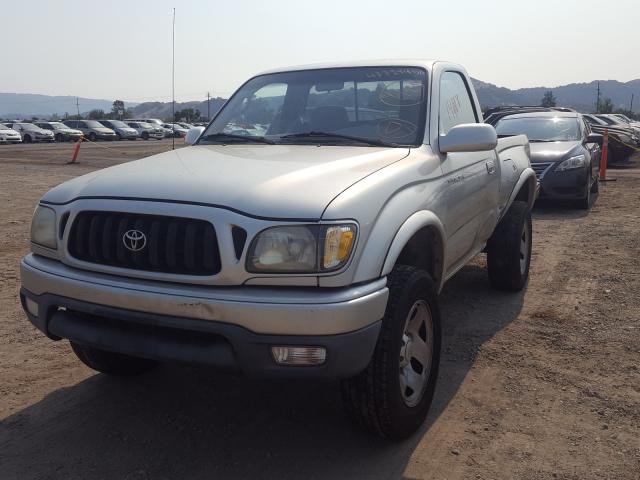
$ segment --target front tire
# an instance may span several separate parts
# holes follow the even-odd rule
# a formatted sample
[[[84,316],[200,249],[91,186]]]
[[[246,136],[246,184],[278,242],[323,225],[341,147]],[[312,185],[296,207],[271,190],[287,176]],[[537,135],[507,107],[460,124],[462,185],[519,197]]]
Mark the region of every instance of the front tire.
[[[129,376],[136,375],[147,372],[157,366],[158,362],[150,360],[107,351],[88,346],[70,342],[72,348],[77,357],[86,365],[96,371],[107,374],[117,376]]]
[[[579,209],[588,210],[591,204],[592,183],[591,185],[592,175],[591,170],[587,174],[585,193],[583,198],[577,201],[576,205]]]
[[[428,413],[434,394],[439,364],[441,340],[440,317],[435,284],[428,273],[415,267],[400,265],[395,267],[388,277],[389,297],[378,340],[371,361],[363,372],[342,382],[342,395],[347,411],[360,426],[381,436],[398,439],[408,437],[422,425]]]
[[[26,134],[23,139],[23,143],[32,143],[32,139],[30,135]]]
[[[116,133],[116,139],[117,141],[121,141],[122,139],[122,137],[120,133]]]
[[[532,223],[530,210],[527,202],[517,201],[511,205],[509,210],[497,226],[487,245],[487,265],[490,282],[495,289],[514,292],[521,290],[527,282],[530,266],[532,238]]]
[[[91,142],[95,142],[97,138],[96,134],[92,132],[91,132],[88,137],[88,138]]]
[[[141,136],[142,139],[145,140],[149,140],[149,134],[147,132],[143,132]]]

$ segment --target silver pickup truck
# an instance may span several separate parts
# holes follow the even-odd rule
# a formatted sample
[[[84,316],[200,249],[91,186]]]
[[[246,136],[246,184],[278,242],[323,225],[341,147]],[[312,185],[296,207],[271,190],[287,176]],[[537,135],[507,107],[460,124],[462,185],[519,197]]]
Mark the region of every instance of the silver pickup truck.
[[[527,282],[531,249],[531,208],[538,190],[526,136],[498,139],[494,127],[482,123],[481,111],[469,77],[461,66],[441,61],[403,60],[299,67],[262,73],[243,84],[208,126],[190,130],[187,140],[192,146],[87,174],[52,189],[41,199],[32,219],[31,252],[21,262],[21,300],[29,320],[52,340],[68,339],[80,360],[99,372],[122,375],[144,372],[160,361],[203,363],[250,374],[341,379],[346,408],[360,424],[381,435],[398,438],[409,435],[423,423],[434,393],[440,356],[441,328],[437,296],[445,282],[477,254],[486,251],[490,282],[499,289],[517,291]]]

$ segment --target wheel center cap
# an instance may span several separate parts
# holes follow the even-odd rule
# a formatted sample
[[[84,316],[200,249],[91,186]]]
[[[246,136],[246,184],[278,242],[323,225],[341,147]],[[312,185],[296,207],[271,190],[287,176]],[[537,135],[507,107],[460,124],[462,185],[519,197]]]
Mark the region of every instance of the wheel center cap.
[[[412,341],[410,337],[406,336],[403,339],[403,344],[400,351],[400,366],[402,367],[407,366],[411,357]]]

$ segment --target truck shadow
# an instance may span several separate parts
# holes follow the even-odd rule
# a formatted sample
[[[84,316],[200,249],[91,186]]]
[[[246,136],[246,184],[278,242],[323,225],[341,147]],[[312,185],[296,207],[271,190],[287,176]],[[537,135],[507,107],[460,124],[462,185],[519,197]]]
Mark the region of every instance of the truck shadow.
[[[485,271],[480,262],[464,268],[446,287],[441,296],[445,331],[440,379],[431,413],[421,431],[406,441],[393,443],[370,436],[352,425],[341,409],[339,389],[337,383],[289,382],[250,379],[191,367],[165,366],[152,373],[136,378],[116,379],[95,375],[71,387],[58,390],[0,423],[0,478],[107,478],[111,479],[210,478],[376,478],[401,477],[418,442],[445,410],[464,380],[483,344],[517,317],[522,307],[524,294],[504,294],[489,289]]]

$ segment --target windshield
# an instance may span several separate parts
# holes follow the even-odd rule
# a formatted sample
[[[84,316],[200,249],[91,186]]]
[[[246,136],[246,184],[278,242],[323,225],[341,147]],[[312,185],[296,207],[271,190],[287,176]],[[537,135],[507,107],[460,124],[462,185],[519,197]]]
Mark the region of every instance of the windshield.
[[[40,128],[33,124],[29,123],[17,123],[16,125],[22,126],[21,127],[25,130],[33,131],[37,131],[41,130]]]
[[[611,125],[625,125],[625,122],[618,118],[613,116],[609,116],[605,117],[599,117],[602,118],[608,123]]]
[[[591,115],[584,115],[584,118],[591,123],[597,125],[607,125],[607,123],[596,117]]]
[[[111,127],[118,128],[130,128],[128,125],[121,121],[115,120],[109,120],[109,124],[113,126]]]
[[[379,144],[385,142],[401,145],[419,145],[423,139],[426,98],[426,70],[414,67],[362,67],[309,70],[268,74],[252,78],[238,90],[202,135],[199,143],[219,143],[232,136],[238,136],[266,138],[277,143],[352,144],[362,145],[368,141]],[[304,135],[319,132],[326,135]]]
[[[87,128],[105,128],[104,126],[97,121],[93,120],[86,120],[85,123]]]
[[[150,129],[154,128],[152,124],[144,122],[138,122],[138,126],[141,128]]]
[[[48,124],[54,129],[68,129],[69,127],[59,122],[52,122]]]
[[[574,117],[522,117],[520,118],[504,118],[499,121],[496,126],[496,131],[499,136],[509,136],[523,134],[527,135],[530,142],[575,141],[580,140],[580,132],[577,119]]]
[[[3,124],[0,124],[0,130],[11,130],[10,128]]]

